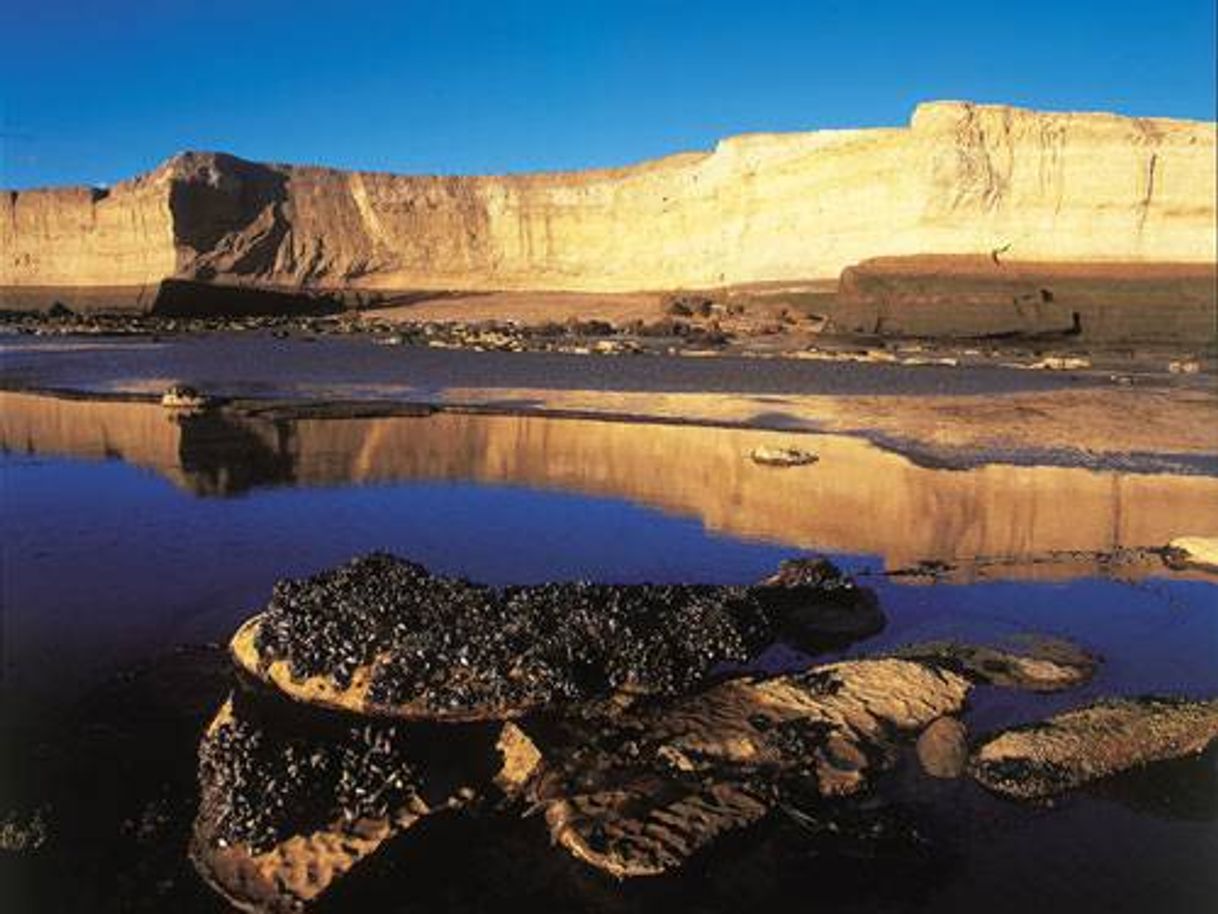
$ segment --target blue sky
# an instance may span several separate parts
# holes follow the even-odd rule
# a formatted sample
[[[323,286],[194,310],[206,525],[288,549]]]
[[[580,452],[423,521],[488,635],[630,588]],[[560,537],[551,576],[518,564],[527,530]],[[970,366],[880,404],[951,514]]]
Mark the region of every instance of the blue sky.
[[[902,124],[920,99],[961,98],[1053,109],[1114,110],[1128,114],[1215,118],[1215,0],[1163,0],[1157,3],[1019,0],[955,2],[720,2],[499,0],[383,3],[245,2],[178,0],[11,0],[0,5],[0,142],[0,185],[17,188],[62,183],[107,183],[138,173],[182,149],[217,149],[256,159],[405,172],[486,173],[623,164],[680,150],[708,148],[720,137],[740,132]]]

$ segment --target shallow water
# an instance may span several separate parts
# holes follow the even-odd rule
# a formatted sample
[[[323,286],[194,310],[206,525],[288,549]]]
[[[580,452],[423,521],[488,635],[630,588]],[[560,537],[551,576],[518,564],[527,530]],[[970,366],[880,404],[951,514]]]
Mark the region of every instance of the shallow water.
[[[103,392],[162,391],[168,382],[185,381],[219,396],[298,396],[337,399],[360,397],[429,399],[447,388],[478,387],[757,394],[810,391],[828,394],[870,394],[949,395],[1047,390],[1108,383],[1100,378],[1025,371],[995,366],[974,366],[968,372],[884,364],[870,365],[729,357],[698,359],[641,357],[589,358],[583,356],[540,352],[511,353],[380,346],[363,337],[277,338],[265,333],[213,333],[152,339],[9,337],[0,338],[0,386],[8,388],[53,388]]]
[[[8,395],[0,414],[3,569],[3,767],[0,810],[47,808],[53,840],[39,856],[0,858],[0,875],[33,910],[223,910],[185,861],[184,845],[193,813],[194,746],[230,684],[222,652],[195,646],[219,642],[265,601],[276,578],[311,573],[372,549],[389,549],[441,571],[493,583],[552,580],[751,582],[808,549],[826,552],[876,588],[889,623],[848,655],[937,638],[994,641],[1039,634],[1070,638],[1105,659],[1097,678],[1079,690],[1043,697],[979,688],[966,720],[975,732],[1036,718],[1105,694],[1218,694],[1218,586],[1170,573],[1153,560],[1110,568],[1097,553],[1161,545],[1180,532],[1216,534],[1214,479],[1030,467],[928,469],[861,441],[814,434],[798,438],[822,457],[813,467],[775,470],[748,461],[751,446],[791,440],[772,432],[442,414],[425,418],[277,420],[211,415],[171,423],[159,407]],[[400,841],[368,904],[401,911],[402,885],[424,910],[515,908],[724,910],[817,902],[838,910],[1145,910],[1194,910],[1218,888],[1209,864],[1218,848],[1215,810],[1196,798],[1215,783],[1213,754],[1163,778],[1032,810],[995,800],[967,781],[933,785],[903,768],[896,781],[925,844],[916,854],[807,848],[791,824],[774,823],[696,863],[686,877],[620,888],[548,850],[536,822],[453,832],[437,825]],[[965,568],[950,584],[883,574],[927,559]],[[774,666],[805,662],[778,651]],[[76,875],[70,888],[57,877],[67,866]]]

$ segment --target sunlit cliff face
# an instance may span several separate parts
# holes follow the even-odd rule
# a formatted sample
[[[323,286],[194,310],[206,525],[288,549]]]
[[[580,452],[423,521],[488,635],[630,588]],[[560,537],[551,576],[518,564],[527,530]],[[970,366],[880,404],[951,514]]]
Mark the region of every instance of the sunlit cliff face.
[[[658,290],[838,276],[848,265],[879,255],[988,254],[1001,249],[1011,260],[1212,263],[1215,259],[1215,136],[1213,124],[1097,114],[1051,114],[990,105],[932,103],[919,106],[907,128],[754,135],[726,138],[712,152],[683,154],[620,169],[495,177],[400,176],[252,163],[219,153],[183,153],[146,175],[102,192],[71,188],[4,194],[0,207],[0,286],[146,286],[170,277],[284,288]]]
[[[1018,561],[1059,552],[1104,553],[1120,548],[1161,547],[1178,534],[1218,535],[1218,480],[1205,477],[1103,472],[1072,468],[989,465],[967,470],[931,469],[852,437],[571,419],[441,413],[421,418],[266,420],[223,411],[173,418],[152,404],[72,401],[22,394],[0,393],[0,444],[9,451],[94,459],[118,459],[154,470],[201,497],[235,495],[256,486],[312,486],[440,480],[517,485],[624,499],[675,514],[697,517],[712,530],[806,549],[881,556],[889,569],[926,560],[959,563],[988,558]],[[758,465],[748,456],[755,447],[793,445],[814,452],[820,459],[810,466],[783,468]],[[1083,556],[1076,567],[1057,565],[1052,573],[1094,573],[1096,561]]]

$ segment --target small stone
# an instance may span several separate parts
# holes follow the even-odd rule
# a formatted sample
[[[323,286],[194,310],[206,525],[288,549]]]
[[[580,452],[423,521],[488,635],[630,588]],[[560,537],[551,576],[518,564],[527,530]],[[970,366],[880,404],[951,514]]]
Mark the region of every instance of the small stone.
[[[760,465],[786,467],[807,465],[817,462],[819,458],[812,453],[793,447],[777,447],[762,445],[753,449],[750,453],[751,460]]]

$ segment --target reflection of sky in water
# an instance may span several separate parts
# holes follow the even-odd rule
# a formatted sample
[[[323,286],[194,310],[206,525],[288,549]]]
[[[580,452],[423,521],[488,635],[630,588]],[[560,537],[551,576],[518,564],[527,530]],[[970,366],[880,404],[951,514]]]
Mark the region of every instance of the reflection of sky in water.
[[[428,482],[255,490],[239,498],[214,499],[191,496],[153,473],[119,463],[9,456],[3,458],[3,581],[6,677],[8,686],[35,687],[51,668],[65,687],[182,643],[225,639],[238,622],[265,601],[275,579],[315,572],[372,549],[388,549],[442,571],[492,583],[584,578],[611,581],[756,581],[797,550],[710,533],[699,522],[613,499],[503,486]],[[1153,579],[1137,584],[1082,578],[1068,583],[1001,582],[960,586],[878,585],[890,625],[867,649],[935,638],[995,639],[1030,631],[1071,638],[1107,658],[1102,673],[1087,693],[1096,695],[1154,690],[1218,692],[1217,588],[1205,583]],[[875,557],[841,557],[848,568],[879,567]]]
[[[621,581],[748,581],[762,576],[792,551],[708,534],[696,521],[672,517],[622,501],[467,483],[434,483],[263,490],[235,499],[201,499],[184,492],[154,474],[121,464],[6,456],[3,460],[3,523],[7,672],[21,682],[40,676],[43,663],[70,655],[84,667],[126,661],[179,642],[225,638],[242,618],[266,600],[275,579],[315,572],[371,549],[390,549],[440,571],[495,583],[581,578]]]

